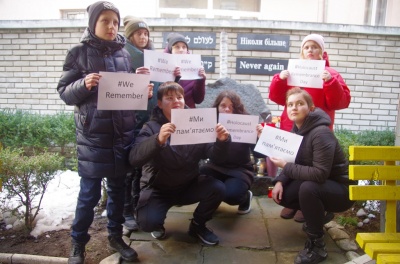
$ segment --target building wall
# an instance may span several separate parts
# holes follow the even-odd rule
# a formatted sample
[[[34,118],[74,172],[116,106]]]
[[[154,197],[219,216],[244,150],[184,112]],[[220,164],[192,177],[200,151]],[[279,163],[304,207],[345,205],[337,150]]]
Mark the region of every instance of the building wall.
[[[139,6],[136,1],[116,0],[111,0],[120,10],[121,17],[130,15],[147,18],[153,18],[166,17],[179,18],[248,19],[307,22],[364,25],[364,21],[366,0],[256,0],[242,0],[232,1],[212,0],[204,1],[197,0],[186,2],[178,0],[174,1],[168,1],[152,0],[142,1]],[[86,10],[87,6],[93,3],[93,0],[71,0],[65,1],[43,0],[0,0],[0,20],[30,20],[37,19],[42,20],[57,19],[61,19],[61,11],[75,9]],[[386,18],[385,26],[394,27],[400,27],[400,18],[397,13],[400,9],[400,1],[396,0],[387,0]]]
[[[236,58],[299,59],[301,39],[309,33],[318,33],[325,37],[327,51],[329,55],[331,66],[340,72],[351,90],[352,100],[349,108],[336,112],[336,126],[356,131],[369,130],[395,129],[400,89],[400,28],[348,26],[338,25],[319,25],[311,23],[269,21],[183,19],[153,19],[147,21],[151,29],[151,38],[154,42],[156,50],[162,52],[163,32],[179,31],[186,32],[216,32],[217,44],[214,50],[193,50],[194,53],[215,57],[215,73],[207,73],[207,83],[212,83],[220,78],[219,68],[220,38],[221,31],[228,34],[228,71],[227,76],[241,83],[251,83],[259,89],[267,105],[275,115],[280,115],[283,108],[268,100],[269,87],[272,75],[249,75],[236,73]],[[79,42],[87,21],[66,21],[0,21],[0,108],[23,109],[49,114],[64,110],[72,111],[72,106],[66,106],[57,93],[56,88],[61,72],[67,49]],[[252,51],[240,51],[236,49],[237,33],[247,33],[285,35],[290,35],[290,45],[289,52]]]

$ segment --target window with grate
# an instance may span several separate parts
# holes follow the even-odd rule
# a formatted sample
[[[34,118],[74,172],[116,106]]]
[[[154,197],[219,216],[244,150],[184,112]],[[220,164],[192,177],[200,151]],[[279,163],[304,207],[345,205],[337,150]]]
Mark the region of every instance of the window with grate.
[[[70,20],[77,19],[84,19],[88,17],[86,9],[75,9],[71,10],[60,10],[62,20],[63,19],[72,19]]]

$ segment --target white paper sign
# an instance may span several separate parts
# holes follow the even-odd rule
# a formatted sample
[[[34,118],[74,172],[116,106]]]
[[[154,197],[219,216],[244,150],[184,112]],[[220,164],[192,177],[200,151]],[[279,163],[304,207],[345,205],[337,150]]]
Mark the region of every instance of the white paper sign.
[[[194,144],[215,142],[217,134],[215,130],[217,123],[217,119],[216,108],[200,108],[196,109],[171,109],[171,121],[176,127],[176,131],[171,136],[170,145]]]
[[[311,88],[318,88],[323,89],[323,81],[321,76],[325,68],[325,60],[314,60],[294,59],[290,59],[288,63],[288,67],[289,75],[287,82],[289,86],[295,86]]]
[[[176,66],[180,66],[181,75],[181,79],[184,80],[191,80],[200,79],[199,73],[199,69],[202,67],[200,54],[172,54],[176,59]]]
[[[110,72],[99,72],[102,76],[99,81],[98,88],[98,99],[97,110],[146,110],[148,102],[148,85],[150,81],[149,75],[128,73]]]
[[[269,126],[265,126],[259,139],[254,150],[270,157],[276,157],[281,158],[288,162],[294,162],[299,148],[303,138],[302,136],[282,130]]]
[[[229,132],[231,136],[232,142],[237,142],[255,144],[257,141],[257,133],[256,128],[258,124],[259,117],[251,115],[229,114],[221,113],[220,112],[218,122],[222,124]]]
[[[181,71],[181,79],[190,80],[198,79],[202,78],[198,74],[199,70],[201,66],[201,56],[198,54],[172,54],[159,52],[152,50],[144,50],[144,66],[150,70],[150,78],[152,81],[163,82],[170,81],[174,81],[175,77],[173,74],[175,68],[179,66]]]
[[[156,51],[144,49],[144,66],[150,70],[150,77],[151,81],[159,82],[174,81],[175,77],[174,77],[173,73],[176,67],[175,63],[173,61],[171,54],[158,52]]]

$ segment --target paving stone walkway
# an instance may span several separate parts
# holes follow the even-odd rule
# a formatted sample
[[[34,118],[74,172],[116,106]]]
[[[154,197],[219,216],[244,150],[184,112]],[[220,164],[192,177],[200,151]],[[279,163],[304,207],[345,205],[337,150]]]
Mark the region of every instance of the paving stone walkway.
[[[219,245],[212,247],[203,245],[196,239],[186,234],[195,205],[174,207],[168,213],[165,225],[167,235],[165,239],[160,241],[151,237],[150,233],[138,231],[131,234],[130,239],[126,237],[139,255],[139,262],[145,264],[176,264],[180,263],[189,264],[242,263],[263,264],[267,263],[292,264],[296,255],[304,246],[306,236],[302,229],[302,224],[289,220],[282,219],[279,215],[282,208],[266,196],[254,196],[252,202],[252,211],[246,215],[236,215],[237,206],[232,206],[222,203],[212,220],[208,222],[208,227],[212,229],[220,239]],[[328,264],[348,263],[345,251],[338,247],[329,234],[326,234],[325,239],[327,245],[328,259],[321,263]],[[117,252],[99,263],[108,264],[127,263],[119,259],[119,255]]]

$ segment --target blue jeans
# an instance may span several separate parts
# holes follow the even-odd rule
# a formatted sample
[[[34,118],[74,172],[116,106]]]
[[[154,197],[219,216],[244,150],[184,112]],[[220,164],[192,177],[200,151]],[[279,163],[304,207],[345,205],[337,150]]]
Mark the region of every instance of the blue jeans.
[[[211,175],[217,179],[223,182],[225,186],[225,198],[222,200],[226,203],[230,205],[239,205],[245,202],[248,198],[248,192],[249,188],[246,182],[242,179],[230,176],[214,171]]]
[[[90,238],[88,231],[94,219],[94,209],[101,197],[102,182],[102,178],[85,178],[81,177],[80,183],[80,187],[74,220],[72,226],[71,236],[76,242],[87,243]],[[122,236],[122,224],[125,221],[123,216],[124,194],[124,186],[125,188],[124,178],[107,178],[107,192],[108,196],[107,203],[107,212],[108,222],[107,227],[109,235]]]
[[[249,177],[243,173],[242,178],[230,176],[205,166],[200,168],[200,173],[211,176],[223,182],[225,186],[225,196],[223,200],[226,203],[230,205],[239,205],[247,201],[248,197],[248,191],[250,187],[247,182],[243,178]]]

